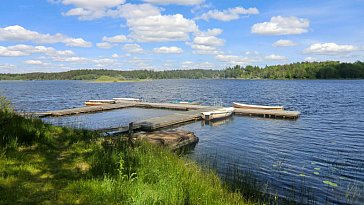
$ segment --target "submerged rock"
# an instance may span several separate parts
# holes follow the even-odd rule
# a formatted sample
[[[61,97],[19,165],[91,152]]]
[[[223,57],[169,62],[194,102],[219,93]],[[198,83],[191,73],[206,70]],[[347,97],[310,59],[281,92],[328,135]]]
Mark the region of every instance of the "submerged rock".
[[[159,145],[167,147],[173,150],[176,150],[186,146],[194,144],[198,142],[198,137],[192,132],[181,130],[169,130],[167,131],[158,131],[147,133],[140,133],[136,135],[137,139],[142,140],[144,140],[150,143]]]

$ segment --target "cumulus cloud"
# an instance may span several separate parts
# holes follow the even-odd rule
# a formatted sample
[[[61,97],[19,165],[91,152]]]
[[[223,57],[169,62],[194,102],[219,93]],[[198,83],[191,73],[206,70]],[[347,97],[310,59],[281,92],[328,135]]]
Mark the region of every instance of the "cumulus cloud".
[[[128,53],[131,53],[140,54],[144,53],[144,50],[140,45],[136,44],[126,44],[123,46],[123,50]]]
[[[230,55],[220,54],[215,56],[216,59],[222,62],[225,62],[232,65],[245,65],[250,64],[255,62],[259,62],[257,61],[261,60],[255,57],[242,56]]]
[[[161,13],[162,9],[153,5],[149,4],[132,4],[128,3],[121,6],[120,7],[114,15],[117,15],[124,18],[129,19],[142,18],[150,16],[156,16],[161,15]]]
[[[156,42],[179,41],[183,41],[188,40],[191,33],[195,32],[199,29],[193,20],[185,18],[182,14],[166,15],[162,15],[161,12],[163,9],[148,3],[140,4],[135,4],[127,3],[123,0],[114,0],[109,2],[107,1],[95,1],[98,3],[91,3],[94,1],[74,0],[61,0],[62,4],[69,5],[71,4],[77,7],[70,10],[63,14],[67,16],[77,16],[82,20],[91,20],[107,16],[115,18],[126,18],[126,24],[131,32],[129,36],[131,39],[140,42]],[[150,3],[158,3],[168,4],[175,3],[187,5],[191,4],[192,5],[202,0],[183,0],[185,1],[170,0],[164,1],[150,0]],[[121,36],[117,36],[120,38],[115,41],[121,41],[125,42],[128,40]],[[105,37],[105,42],[113,43],[114,39],[106,39],[109,37]]]
[[[223,32],[221,29],[210,29],[204,32],[200,31],[199,31],[195,33],[195,36],[192,41],[188,43],[194,51],[195,54],[217,54],[218,52],[218,47],[219,47],[223,46],[225,42],[224,40],[217,37],[219,35]]]
[[[197,26],[193,20],[187,19],[181,14],[167,15],[161,15],[162,8],[157,7],[150,4],[123,4],[114,15],[122,17],[126,19],[126,23],[129,28],[131,32],[130,37],[135,40],[141,42],[156,42],[177,41],[181,41],[189,39],[189,34],[198,30]]]
[[[298,45],[294,42],[290,40],[280,40],[276,41],[273,45],[275,47],[288,47],[294,46]]]
[[[214,19],[222,21],[230,21],[234,20],[239,19],[241,15],[248,15],[259,14],[259,12],[257,8],[250,8],[246,9],[242,7],[234,7],[236,8],[231,8],[224,10],[221,11],[217,10],[211,10],[207,12],[196,18],[197,19],[202,19],[207,21],[210,19]]]
[[[89,61],[89,59],[83,57],[73,56],[71,57],[54,57],[53,60],[59,62],[77,63],[85,63]]]
[[[294,17],[294,16],[287,17],[279,16],[273,16],[269,22],[258,23],[253,25],[251,29],[251,32],[256,34],[269,35],[282,35],[301,34],[307,32],[309,27],[310,23],[308,19]]]
[[[121,57],[117,54],[112,54],[111,58],[112,57],[113,58],[117,58]]]
[[[181,69],[211,69],[215,68],[215,65],[209,62],[197,62],[189,61],[185,61],[181,63]]]
[[[68,16],[77,16],[81,20],[91,20],[104,17],[105,16],[110,16],[110,12],[111,13],[115,12],[117,6],[121,5],[125,3],[125,0],[91,0],[93,1],[87,0],[60,0],[58,1],[62,3],[65,5],[73,5],[77,8],[74,8],[70,10],[65,13],[63,13],[63,15]]]
[[[89,42],[88,42],[81,38],[71,38],[65,35],[58,33],[54,35],[48,34],[42,34],[35,31],[28,30],[23,27],[18,25],[13,25],[15,26],[10,26],[2,28],[0,28],[0,41],[11,41],[20,42],[31,41],[37,43],[51,44],[56,43],[63,43],[68,46],[77,47],[91,47],[93,43]]]
[[[63,43],[67,45],[67,46],[80,47],[91,47],[92,43],[86,41],[81,38],[71,38],[65,35],[58,33],[54,35],[48,34],[42,34],[35,31],[28,30],[18,25],[14,25],[16,26],[9,26],[4,28],[0,28],[0,41],[15,41],[19,42],[26,41],[31,41],[37,43],[43,43],[47,44],[56,43]]]
[[[0,64],[0,70],[4,70],[7,71],[7,72],[12,70],[17,67],[16,65],[12,64],[4,63],[6,64]]]
[[[45,63],[39,60],[28,60],[24,61],[25,64],[32,65],[42,65],[40,66],[48,65],[48,63]]]
[[[61,56],[71,56],[75,54],[72,51],[68,50],[63,50],[59,51],[51,47],[37,46],[26,45],[22,44],[17,45],[5,47],[0,45],[0,56],[8,57],[12,57],[27,56],[38,53],[43,54],[54,57]]]
[[[165,47],[155,48],[153,49],[154,53],[161,54],[180,54],[184,51],[182,49],[178,47],[173,46],[171,47]]]
[[[303,53],[317,54],[332,55],[343,54],[353,52],[359,50],[359,48],[355,46],[351,45],[339,45],[335,43],[316,43],[311,45],[303,51],[305,52]]]
[[[155,4],[160,4],[165,5],[169,4],[186,5],[196,5],[200,4],[204,2],[204,0],[144,0],[144,2]]]
[[[112,43],[120,43],[127,42],[128,40],[126,36],[124,35],[118,35],[109,37],[104,36],[102,40],[105,42]]]
[[[265,60],[276,61],[285,61],[289,59],[285,56],[284,56],[273,54],[269,55],[264,57]]]
[[[131,35],[135,40],[142,42],[155,42],[178,41],[183,41],[189,39],[189,33],[197,31],[197,26],[193,20],[186,19],[180,14],[176,14],[174,15],[164,15],[150,16],[143,18],[135,18],[127,19],[127,24],[132,32]]]

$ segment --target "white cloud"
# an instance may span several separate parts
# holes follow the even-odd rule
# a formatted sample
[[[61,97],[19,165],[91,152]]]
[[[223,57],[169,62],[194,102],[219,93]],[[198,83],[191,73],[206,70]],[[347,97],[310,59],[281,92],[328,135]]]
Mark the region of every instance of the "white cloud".
[[[109,8],[117,6],[121,4],[125,3],[125,0],[61,0],[61,2],[65,5],[74,5],[80,8],[90,9],[97,10],[95,9]]]
[[[224,62],[228,63],[232,65],[245,65],[260,61],[261,60],[255,57],[240,56],[232,55],[230,55],[220,54],[215,56],[216,59],[222,62]]]
[[[154,53],[163,54],[180,54],[184,51],[182,49],[178,47],[173,46],[171,47],[165,47],[155,48],[153,49]]]
[[[343,54],[353,52],[359,50],[359,48],[355,46],[351,45],[339,45],[335,43],[316,43],[311,45],[303,51],[305,52],[303,53],[318,54],[330,55]]]
[[[144,53],[144,49],[143,48],[142,49],[140,45],[136,44],[126,44],[123,46],[123,50],[129,53],[133,53],[140,54]]]
[[[288,60],[288,58],[284,56],[272,54],[271,55],[265,56],[264,59],[272,61],[284,61]]]
[[[59,51],[51,47],[37,46],[33,46],[21,44],[17,44],[19,45],[5,47],[1,46],[0,47],[0,56],[11,57],[27,56],[38,53],[43,54],[54,57],[61,56],[71,56],[75,54],[72,51],[68,50],[63,50]]]
[[[6,64],[0,64],[0,70],[4,70],[8,72],[9,71],[17,67],[16,65],[12,64],[4,63]]]
[[[162,9],[158,7],[154,6],[150,4],[124,4],[118,8],[117,12],[111,14],[115,17],[119,16],[126,19],[126,23],[129,28],[131,32],[129,36],[133,39],[140,42],[156,42],[177,41],[181,41],[189,39],[189,34],[198,30],[197,26],[193,20],[188,19],[184,18],[182,14],[166,15],[161,14]]]
[[[107,42],[100,42],[102,43],[98,43],[95,45],[99,48],[106,49],[108,49],[113,47],[113,45]]]
[[[204,2],[204,0],[144,0],[145,2],[155,4],[160,4],[164,5],[169,4],[186,5],[196,5],[200,4]]]
[[[0,41],[13,41],[18,42],[31,41],[37,43],[43,43],[47,44],[58,43],[63,43],[67,45],[67,46],[78,47],[91,47],[92,43],[88,42],[81,38],[71,38],[62,34],[58,33],[54,35],[48,34],[42,34],[34,31],[28,30],[19,25],[15,25],[13,26],[9,26],[4,28],[0,28]]]
[[[48,65],[48,64],[43,62],[39,60],[28,60],[24,61],[25,64],[32,65]]]
[[[304,59],[304,61],[311,62],[313,62],[317,60],[317,59],[312,57],[308,57]]]
[[[216,37],[217,36],[197,36],[193,39],[193,43],[197,45],[202,45],[206,46],[213,47],[223,46],[224,44],[224,40],[221,39]]]
[[[275,16],[271,18],[270,22],[266,22],[254,24],[251,29],[252,33],[260,34],[265,35],[284,35],[297,34],[301,34],[307,32],[309,27],[310,23],[308,19],[294,17],[294,16],[289,17]]]
[[[240,18],[240,15],[244,15],[259,14],[259,12],[257,8],[250,8],[246,9],[242,7],[236,7],[234,8],[230,8],[226,10],[221,11],[217,10],[211,10],[207,12],[196,18],[197,19],[202,19],[207,21],[210,19],[214,19],[222,21],[230,21],[235,20]]]
[[[145,17],[152,16],[156,16],[161,15],[161,8],[148,4],[132,4],[128,3],[121,6],[116,13],[112,14],[116,16],[118,15],[127,19],[143,18]]]
[[[112,54],[111,58],[112,57],[113,58],[117,58],[121,57],[117,54]]]
[[[193,41],[188,43],[194,51],[195,54],[217,54],[219,53],[217,49],[219,47],[223,46],[225,42],[224,40],[217,37],[215,37],[219,35],[223,32],[222,31],[221,29],[210,29],[205,32],[203,32],[199,31],[195,33],[195,38],[194,36]]]
[[[91,61],[97,64],[94,66],[99,67],[105,67],[113,65],[117,62],[116,61],[115,59],[106,58],[102,58],[100,59],[96,59]]]
[[[102,40],[105,42],[112,43],[119,43],[128,42],[128,40],[126,36],[122,35],[118,35],[109,37],[104,36]]]
[[[68,16],[77,16],[81,20],[91,20],[104,17],[110,15],[110,13],[115,12],[116,7],[121,5],[125,3],[125,0],[60,0],[59,2],[63,3],[65,5],[73,5],[77,8],[74,8],[70,10],[65,13],[63,13],[63,15]]]
[[[197,62],[189,61],[185,61],[181,63],[181,68],[184,69],[211,69],[215,68],[215,65],[209,62]]]
[[[76,63],[86,63],[86,62],[90,60],[88,59],[83,57],[73,56],[71,57],[56,57],[52,59],[55,61],[61,62]]]
[[[278,47],[289,47],[298,45],[294,42],[290,40],[280,40],[276,41],[273,45],[273,46]]]
[[[188,40],[189,36],[189,33],[194,32],[198,30],[197,26],[193,20],[186,19],[180,14],[173,15],[162,15],[150,16],[142,18],[137,18],[127,19],[127,24],[132,32],[131,31],[131,36],[136,40],[142,42],[156,42],[177,41],[181,41]]]

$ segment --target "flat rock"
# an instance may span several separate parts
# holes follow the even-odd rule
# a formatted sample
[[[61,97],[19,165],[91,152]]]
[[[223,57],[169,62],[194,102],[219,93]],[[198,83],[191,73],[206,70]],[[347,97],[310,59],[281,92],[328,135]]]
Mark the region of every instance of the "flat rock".
[[[140,133],[136,135],[137,139],[142,140],[144,140],[150,143],[159,145],[167,147],[173,150],[175,150],[194,143],[198,142],[198,137],[192,132],[181,130],[170,130],[166,131],[158,131],[146,133]]]

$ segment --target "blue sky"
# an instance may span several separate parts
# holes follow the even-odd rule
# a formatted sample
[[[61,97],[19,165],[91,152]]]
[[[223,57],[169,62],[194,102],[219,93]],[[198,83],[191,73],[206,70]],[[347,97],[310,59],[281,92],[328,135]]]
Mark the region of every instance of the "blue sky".
[[[95,69],[103,68],[120,70],[149,69],[158,70],[203,68],[204,69],[220,69],[234,65],[267,65],[306,61],[338,60],[343,62],[364,61],[364,1],[360,0],[314,0],[231,0],[227,1],[209,0],[51,0],[5,0],[0,8],[0,73],[51,72],[90,68]]]

